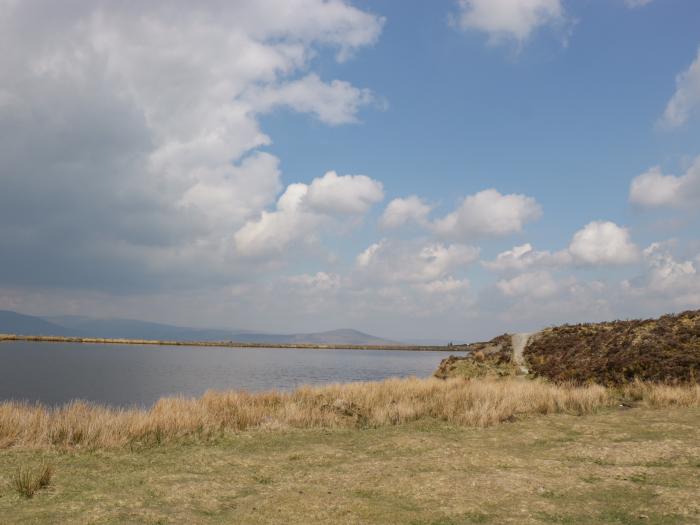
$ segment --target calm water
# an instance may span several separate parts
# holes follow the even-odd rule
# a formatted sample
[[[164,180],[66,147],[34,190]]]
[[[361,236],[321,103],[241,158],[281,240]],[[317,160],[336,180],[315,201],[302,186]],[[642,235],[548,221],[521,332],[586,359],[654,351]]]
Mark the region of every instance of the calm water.
[[[253,391],[272,389],[289,389],[302,384],[378,380],[395,376],[429,376],[450,352],[344,350],[220,348],[211,347],[12,342],[0,343],[0,400],[12,399],[38,401],[48,404],[60,404],[77,398],[114,405],[148,405],[164,395],[198,396],[208,389],[245,389]]]

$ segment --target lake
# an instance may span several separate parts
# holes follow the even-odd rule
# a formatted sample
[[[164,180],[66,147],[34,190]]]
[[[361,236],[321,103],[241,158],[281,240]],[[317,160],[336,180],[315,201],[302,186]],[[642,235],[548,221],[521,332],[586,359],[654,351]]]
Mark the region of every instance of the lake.
[[[31,342],[1,342],[0,347],[0,400],[16,399],[55,405],[78,399],[119,406],[148,406],[162,396],[170,395],[199,396],[209,389],[221,390],[240,389],[255,391],[274,389],[288,390],[300,385],[358,381],[375,381],[390,377],[429,376],[450,352],[366,350],[287,349],[61,343]]]

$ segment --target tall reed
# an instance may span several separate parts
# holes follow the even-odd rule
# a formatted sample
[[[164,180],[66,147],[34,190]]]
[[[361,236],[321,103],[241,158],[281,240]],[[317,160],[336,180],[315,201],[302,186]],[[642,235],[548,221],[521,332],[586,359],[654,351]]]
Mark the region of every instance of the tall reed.
[[[504,380],[424,379],[408,378],[375,382],[336,384],[318,387],[302,387],[292,392],[249,393],[244,391],[207,392],[200,398],[169,397],[161,399],[148,409],[127,409],[111,408],[79,401],[55,408],[18,402],[0,403],[0,447],[82,447],[91,448],[153,445],[183,438],[207,439],[226,433],[255,428],[305,428],[374,427],[399,424],[425,418],[432,418],[454,424],[483,427],[511,420],[521,415],[559,413],[586,414],[617,403],[620,393],[595,385],[585,386],[555,385],[542,382],[511,379]],[[651,406],[700,405],[700,387],[672,387],[639,384],[631,386],[625,394]]]

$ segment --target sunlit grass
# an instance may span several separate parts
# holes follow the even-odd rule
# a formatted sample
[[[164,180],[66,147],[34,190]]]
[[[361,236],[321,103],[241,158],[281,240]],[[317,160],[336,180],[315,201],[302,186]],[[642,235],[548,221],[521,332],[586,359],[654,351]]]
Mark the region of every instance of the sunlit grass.
[[[169,397],[161,399],[148,409],[118,409],[78,401],[56,408],[17,402],[0,403],[0,447],[84,447],[91,448],[156,445],[182,438],[209,439],[226,433],[258,428],[271,429],[300,428],[373,428],[401,424],[427,418],[462,426],[486,427],[525,415],[560,413],[583,415],[617,404],[622,398],[655,407],[700,405],[700,386],[675,387],[637,383],[620,390],[612,390],[596,385],[581,386],[563,385],[520,379],[493,380],[489,379],[469,380],[455,378],[446,380],[408,378],[373,382],[338,384],[316,387],[303,387],[291,392],[250,393],[245,391],[207,392],[200,398]]]

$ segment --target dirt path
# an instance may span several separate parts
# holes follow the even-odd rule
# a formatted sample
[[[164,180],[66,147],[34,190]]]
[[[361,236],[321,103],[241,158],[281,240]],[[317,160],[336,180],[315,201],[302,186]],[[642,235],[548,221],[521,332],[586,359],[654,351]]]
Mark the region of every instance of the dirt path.
[[[528,370],[524,363],[523,352],[531,336],[538,332],[526,332],[524,333],[517,333],[512,335],[511,339],[513,350],[513,358],[516,365],[520,366],[521,371],[527,374]]]

